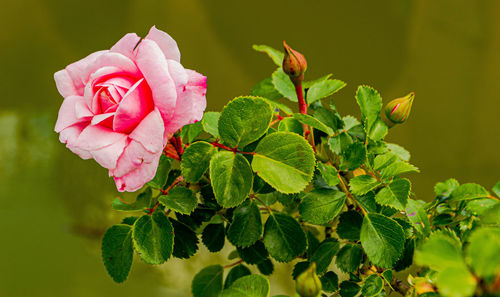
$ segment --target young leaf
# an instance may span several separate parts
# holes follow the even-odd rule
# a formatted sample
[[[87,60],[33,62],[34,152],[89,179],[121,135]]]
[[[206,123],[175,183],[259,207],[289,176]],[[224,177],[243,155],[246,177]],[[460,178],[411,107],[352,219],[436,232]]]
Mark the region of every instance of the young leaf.
[[[362,245],[370,261],[375,265],[385,268],[390,268],[399,258],[402,253],[404,246],[405,236],[403,230],[399,224],[393,220],[383,215],[374,213],[369,213],[364,217],[361,230],[360,237]]]
[[[242,148],[257,140],[266,133],[271,122],[273,115],[271,107],[266,101],[259,97],[245,96],[247,97],[238,97],[234,99],[228,104],[224,108],[221,113],[218,124],[219,134],[224,143],[231,147],[238,147]]]
[[[323,291],[331,293],[337,291],[339,287],[338,278],[337,274],[336,274],[332,271],[327,271],[320,279],[322,286]]]
[[[130,225],[114,225],[108,229],[104,235],[102,242],[102,258],[108,274],[112,277],[115,282],[120,283],[126,280],[128,276],[132,263],[133,258],[132,229]]]
[[[196,207],[198,203],[198,200],[191,190],[187,188],[181,187],[175,187],[169,191],[168,195],[163,195],[158,198],[159,202],[166,207],[176,212],[183,214],[190,214]]]
[[[323,178],[328,185],[333,187],[340,183],[340,179],[338,177],[338,173],[336,168],[332,166],[319,162],[318,161],[317,166]]]
[[[210,179],[217,202],[223,207],[228,208],[236,206],[242,203],[247,197],[251,190],[253,179],[253,175],[251,167],[246,158],[239,154],[227,151],[220,151],[213,156],[210,162]]]
[[[391,143],[387,143],[387,147],[389,150],[391,152],[397,156],[404,161],[409,162],[411,156],[409,152],[404,148],[396,144]]]
[[[265,45],[253,45],[252,48],[257,51],[265,53],[270,57],[277,66],[281,67],[283,62],[284,57],[284,53],[269,46]]]
[[[306,246],[306,236],[301,226],[293,217],[278,213],[272,213],[267,220],[264,229],[263,241],[266,248],[269,252],[271,256],[279,262],[288,262],[305,252]]]
[[[337,255],[335,265],[342,271],[348,273],[352,273],[356,271],[360,265],[363,259],[363,250],[359,244],[345,244],[340,250]]]
[[[344,205],[346,197],[345,193],[335,190],[323,188],[315,189],[304,196],[302,202],[299,206],[299,211],[303,220],[310,223],[319,225],[327,223],[337,216],[342,209]]]
[[[320,121],[310,115],[297,113],[292,115],[294,116],[293,117],[302,123],[309,126],[313,128],[321,131],[331,136],[334,135],[334,131],[329,127]]]
[[[234,245],[240,247],[247,247],[253,245],[260,237],[262,233],[262,224],[260,212],[256,204],[252,201],[248,200],[233,211],[233,220],[228,230],[227,235],[229,241]]]
[[[496,197],[500,197],[500,181],[498,181],[494,186],[492,189],[492,191],[498,196]]]
[[[337,92],[345,86],[346,84],[342,81],[335,79],[334,80],[328,79],[329,80],[324,80],[316,83],[312,85],[309,89],[307,93],[307,103],[310,104],[321,99],[329,96]]]
[[[280,192],[285,193],[297,193],[304,189],[311,180],[313,175],[315,164],[314,152],[308,142],[302,137],[294,133],[284,132],[276,132],[266,136],[261,140],[256,149],[253,157],[252,166],[253,170],[265,181]]]
[[[184,144],[185,143],[191,143],[197,137],[202,133],[203,129],[202,123],[199,121],[192,124],[185,125],[182,130],[181,134],[181,138]]]
[[[278,90],[281,95],[294,102],[298,102],[298,99],[296,93],[294,84],[292,82],[288,76],[282,69],[280,66],[272,75],[272,82],[276,90]]]
[[[366,154],[367,154],[365,146],[361,143],[357,142],[350,144],[349,146],[343,155],[342,161],[342,166],[344,166],[348,169],[352,170],[358,168],[362,165],[363,165],[366,160]]]
[[[226,277],[224,284],[224,289],[226,289],[230,287],[234,281],[244,276],[252,274],[251,273],[251,271],[245,266],[241,264],[236,266],[231,269]]]
[[[430,222],[427,216],[427,214],[424,208],[425,202],[420,200],[408,199],[408,205],[406,209],[406,213],[408,218],[414,227],[419,233],[425,235],[423,236],[428,236],[430,232]]]
[[[500,270],[500,228],[481,228],[475,230],[470,237],[470,243],[467,248],[466,253],[469,263],[476,275],[488,279],[494,277]]]
[[[259,84],[255,85],[250,94],[253,96],[258,96],[266,98],[270,100],[277,100],[283,97],[275,88],[271,78],[267,78],[257,83]]]
[[[459,187],[454,190],[449,200],[451,202],[466,200],[476,199],[483,198],[488,198],[490,194],[489,193],[485,188],[477,184],[472,183],[468,183],[466,184],[460,185]]]
[[[413,165],[403,161],[397,161],[392,163],[380,171],[382,179],[388,179],[401,174],[411,172],[419,172],[419,169]]]
[[[337,135],[337,136],[329,138],[328,143],[328,145],[331,151],[336,154],[339,155],[343,152],[347,150],[347,149],[353,142],[353,141],[350,135],[346,133],[341,133]]]
[[[242,260],[249,264],[258,264],[268,259],[268,252],[265,247],[262,241],[257,241],[255,244],[249,247],[243,248],[237,248],[237,251]]]
[[[459,182],[455,179],[451,178],[447,180],[446,181],[437,183],[434,188],[435,194],[438,196],[448,197],[452,194],[454,190],[460,186]]]
[[[303,127],[301,123],[296,119],[291,117],[286,117],[279,122],[278,131],[288,132],[292,132],[301,135],[303,135]]]
[[[362,291],[363,296],[370,297],[376,296],[377,295],[382,291],[383,287],[383,281],[381,277],[376,274],[370,274],[364,281],[364,283],[361,291]]]
[[[382,121],[379,116],[375,121],[371,127],[368,133],[368,137],[373,140],[375,141],[379,141],[381,140],[387,135],[389,127]]]
[[[268,297],[270,292],[269,281],[264,277],[260,275],[254,274],[241,277],[234,282],[229,288],[224,290],[220,296],[221,297]]]
[[[337,233],[340,238],[349,240],[354,241],[359,241],[360,237],[361,226],[363,221],[363,217],[357,211],[351,210],[341,214],[339,219],[339,223],[337,227]]]
[[[182,174],[187,182],[195,183],[198,182],[209,167],[211,157],[217,152],[216,148],[210,144],[206,142],[196,142],[187,147],[183,155],[181,163],[181,168]]]
[[[198,238],[195,232],[188,227],[182,223],[174,219],[170,219],[172,225],[174,230],[175,235],[174,240],[174,247],[172,255],[177,258],[187,259],[194,255],[198,249]]]
[[[366,131],[368,132],[379,116],[380,112],[382,108],[382,99],[380,95],[377,91],[372,88],[368,86],[359,86],[356,93],[356,100],[361,109],[363,122]]]
[[[167,260],[171,255],[173,250],[174,234],[172,225],[162,211],[157,211],[150,215],[144,215],[136,221],[133,227],[132,237],[136,251],[140,254],[141,258],[148,264],[161,264]]]
[[[213,265],[204,268],[200,272],[196,274],[192,282],[192,289],[193,297],[218,297],[222,290],[223,280],[223,267],[220,265]]]
[[[341,118],[339,114],[335,111],[322,107],[318,107],[314,112],[313,116],[318,120],[327,126],[335,131],[339,130],[337,129],[342,129],[343,123]]]
[[[216,252],[220,251],[223,247],[225,242],[224,225],[223,223],[219,223],[215,224],[208,224],[204,229],[202,233],[202,240],[203,244],[207,247],[210,252]]]
[[[303,84],[302,82],[303,88],[308,89],[313,85],[326,80],[330,78],[332,75],[333,74],[328,74],[321,77],[311,81],[304,81]]]
[[[332,260],[339,250],[340,245],[337,239],[332,238],[328,238],[323,241],[318,247],[315,251],[311,259],[311,262],[315,262],[317,266],[316,270],[319,275],[326,271]]]
[[[376,194],[375,198],[376,202],[382,205],[389,206],[402,211],[407,207],[411,186],[411,182],[407,179],[394,179],[390,184],[383,188]]]
[[[369,192],[374,189],[382,183],[370,175],[360,175],[351,179],[349,184],[351,193],[352,193],[356,195],[363,195]]]
[[[449,267],[460,267],[465,266],[463,260],[460,242],[453,236],[443,231],[438,231],[431,234],[427,240],[420,246],[415,255],[415,260],[418,265],[427,266],[438,271],[443,270]]]
[[[162,189],[165,185],[171,166],[171,161],[173,160],[163,155],[161,155],[158,167],[155,176],[152,180],[148,182],[148,185],[156,189]]]
[[[112,203],[112,207],[114,210],[123,211],[135,211],[142,210],[148,207],[151,201],[152,197],[152,193],[151,188],[148,187],[148,188],[138,195],[136,201],[132,203],[128,203],[124,201],[120,198],[115,198]]]
[[[218,123],[220,116],[220,112],[205,112],[202,119],[201,123],[204,131],[210,134],[216,138],[219,138]]]

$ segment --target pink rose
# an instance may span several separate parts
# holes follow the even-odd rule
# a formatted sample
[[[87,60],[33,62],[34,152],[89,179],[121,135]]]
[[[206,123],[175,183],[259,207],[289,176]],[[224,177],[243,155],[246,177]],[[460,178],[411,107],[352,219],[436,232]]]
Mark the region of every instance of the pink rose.
[[[154,177],[162,151],[173,133],[183,126],[200,120],[206,107],[206,77],[192,70],[184,69],[180,62],[180,53],[176,43],[168,34],[153,27],[142,41],[135,33],[128,33],[109,50],[95,52],[87,57],[68,66],[54,75],[58,91],[64,97],[55,128],[61,141],[72,151],[84,159],[94,158],[101,166],[109,169],[109,175],[113,177],[119,191],[136,191]]]

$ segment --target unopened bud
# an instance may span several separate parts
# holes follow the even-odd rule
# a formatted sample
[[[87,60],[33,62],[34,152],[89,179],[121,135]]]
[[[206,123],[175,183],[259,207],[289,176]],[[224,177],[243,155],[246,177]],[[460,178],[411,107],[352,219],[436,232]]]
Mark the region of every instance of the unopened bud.
[[[283,43],[285,53],[282,66],[283,70],[290,78],[294,84],[299,83],[303,80],[304,73],[307,68],[307,62],[304,56],[300,53],[294,50],[287,45],[285,41]]]
[[[385,116],[384,120],[391,128],[395,124],[400,124],[405,122],[409,116],[415,95],[413,91],[405,97],[398,98],[391,101],[385,106],[384,112]]]
[[[296,280],[296,292],[302,297],[316,297],[320,295],[322,288],[321,282],[319,278],[316,273],[316,263],[313,262],[309,268],[298,276]]]

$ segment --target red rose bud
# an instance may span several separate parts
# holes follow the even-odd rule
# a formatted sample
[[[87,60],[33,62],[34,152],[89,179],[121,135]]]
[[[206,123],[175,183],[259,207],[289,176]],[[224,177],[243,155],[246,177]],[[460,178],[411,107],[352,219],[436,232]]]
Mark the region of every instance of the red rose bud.
[[[282,67],[284,72],[289,76],[294,84],[301,82],[303,79],[303,75],[307,68],[307,62],[304,56],[300,53],[294,50],[287,45],[285,41],[283,41],[284,51],[285,49],[285,55],[283,61]]]
[[[316,263],[313,262],[309,268],[305,271],[300,274],[296,279],[296,291],[300,297],[316,297],[320,295],[322,288],[321,282],[319,278],[316,273]]]
[[[385,116],[384,120],[391,128],[395,124],[399,124],[404,123],[407,119],[410,113],[413,101],[415,96],[414,92],[411,93],[404,97],[398,98],[393,100],[387,104],[384,110]]]

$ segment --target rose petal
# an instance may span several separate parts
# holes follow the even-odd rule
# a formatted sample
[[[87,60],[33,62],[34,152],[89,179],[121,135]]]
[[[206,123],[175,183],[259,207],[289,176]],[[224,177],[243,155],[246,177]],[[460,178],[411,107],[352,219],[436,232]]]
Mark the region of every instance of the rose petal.
[[[159,159],[162,154],[158,154],[155,159],[150,162],[145,162],[139,167],[135,170],[121,177],[114,177],[117,188],[120,192],[127,191],[131,192],[136,191],[142,187],[145,184],[154,178],[158,165]]]
[[[112,130],[107,128],[100,125],[95,126],[91,125],[85,128],[80,135],[76,141],[74,145],[82,149],[90,151],[97,150],[113,144],[118,141],[122,140],[122,138],[127,138],[127,135],[120,133],[113,132]]]
[[[159,30],[154,26],[150,30],[148,34],[145,38],[153,41],[157,43],[166,58],[174,60],[180,63],[180,52],[176,42],[170,35],[163,31]]]
[[[179,98],[175,109],[174,116],[165,124],[165,133],[173,133],[186,124],[190,124],[201,120],[204,111],[206,107],[206,78],[199,74],[193,71],[189,71],[190,79],[184,91],[178,94]]]
[[[76,147],[73,147],[72,144],[75,143],[78,137],[81,133],[83,129],[87,126],[88,123],[80,123],[68,127],[62,130],[59,135],[59,139],[61,142],[66,144],[67,148],[71,150],[73,152],[78,155],[83,159],[88,159],[92,158],[92,156],[88,151],[82,150]]]
[[[163,144],[164,124],[158,109],[155,108],[152,112],[150,112],[132,132],[129,136],[132,139],[140,143],[149,151],[153,153],[158,153],[162,151],[164,147]]]
[[[164,122],[168,121],[172,115],[176,104],[177,94],[174,81],[169,74],[167,61],[157,44],[153,41],[146,39],[139,44],[137,49],[136,62],[143,75],[151,89],[155,106],[158,108],[163,118]]]
[[[96,161],[103,167],[108,169],[112,169],[116,168],[118,159],[122,154],[127,144],[128,146],[129,140],[125,137],[110,145],[98,150],[91,151],[91,154]]]
[[[109,67],[107,66],[115,67],[121,70],[125,73],[135,77],[140,77],[140,71],[132,60],[126,56],[122,54],[114,52],[109,52],[104,54],[103,54],[96,58],[95,62],[91,66],[92,72],[96,71],[103,67]],[[93,74],[91,79],[95,79],[95,78],[100,76]]]
[[[69,74],[69,72],[65,69],[58,71],[54,74],[54,79],[56,83],[56,86],[59,92],[63,97],[67,97],[73,95],[81,95],[83,94],[78,94],[78,90],[77,90],[73,81]]]
[[[109,113],[105,113],[97,115],[96,115],[92,118],[91,125],[97,125],[102,122],[111,117],[115,115],[115,112],[111,112]]]
[[[142,144],[134,140],[133,139],[125,149],[123,153],[118,160],[116,168],[110,172],[111,175],[117,177],[121,177],[135,170],[139,167],[143,165],[144,162],[149,163],[153,161],[157,157],[158,153],[152,153],[147,150]]]
[[[178,88],[182,87],[188,83],[189,78],[188,74],[184,68],[181,64],[173,60],[167,60],[168,64],[169,70],[170,75],[174,81],[175,82],[176,88]]]
[[[134,58],[134,54],[133,51],[136,46],[140,40],[140,37],[135,33],[128,33],[117,42],[110,50],[112,52],[116,52],[124,55],[132,59]]]
[[[83,119],[88,120],[94,115],[90,110],[85,101],[82,97],[82,100],[77,100],[77,102],[75,104],[75,114],[77,119]]]
[[[135,85],[131,87],[123,97],[117,109],[113,124],[113,130],[117,132],[129,133],[138,125],[145,116],[153,110],[153,105],[151,92],[144,79],[140,79]]]
[[[80,122],[87,121],[87,119],[79,119],[76,114],[75,109],[78,102],[85,104],[81,96],[70,96],[65,98],[59,110],[58,117],[55,127],[55,132],[60,132],[64,129],[70,126]]]

